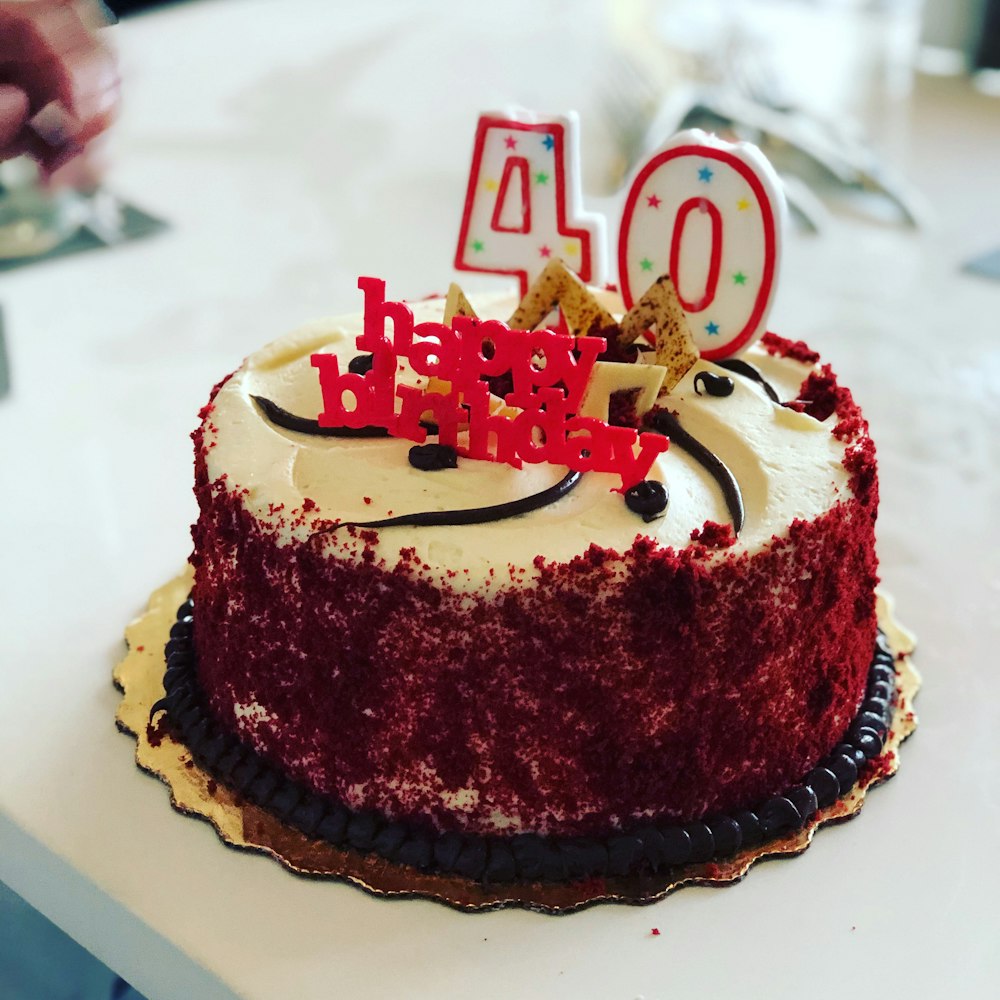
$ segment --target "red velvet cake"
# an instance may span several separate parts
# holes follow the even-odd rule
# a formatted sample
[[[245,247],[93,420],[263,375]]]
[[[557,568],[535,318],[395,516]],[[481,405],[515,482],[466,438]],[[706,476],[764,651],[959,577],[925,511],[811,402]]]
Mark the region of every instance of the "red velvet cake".
[[[699,362],[643,417],[643,431],[671,438],[640,484],[628,490],[609,472],[571,473],[545,462],[507,464],[469,459],[428,437],[429,446],[355,427],[345,437],[316,423],[324,404],[312,354],[336,354],[343,370],[363,375],[372,363],[356,345],[364,319],[360,313],[305,328],[261,350],[215,388],[196,434],[193,624],[195,685],[220,736],[202,755],[257,802],[282,797],[284,813],[307,832],[423,868],[503,879],[570,877],[709,858],[800,823],[854,782],[858,767],[880,746],[891,701],[891,656],[879,651],[874,597],[877,485],[873,444],[851,394],[807,347],[769,334],[736,362]],[[480,317],[508,319],[517,303],[496,296],[473,302]],[[443,299],[412,304],[415,322],[441,322]],[[427,380],[400,363],[399,382],[419,385]],[[617,295],[596,293],[607,310],[622,313]],[[253,758],[230,752],[235,739]]]

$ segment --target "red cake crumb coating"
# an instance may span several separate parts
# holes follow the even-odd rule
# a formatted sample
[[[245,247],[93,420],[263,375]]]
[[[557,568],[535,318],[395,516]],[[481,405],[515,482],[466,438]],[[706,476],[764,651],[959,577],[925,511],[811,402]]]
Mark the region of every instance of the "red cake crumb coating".
[[[536,561],[537,578],[484,596],[464,593],[421,575],[414,555],[390,569],[369,548],[361,562],[335,559],[316,542],[278,546],[273,531],[246,512],[238,489],[208,481],[202,431],[196,432],[196,492],[202,513],[193,530],[198,677],[220,722],[304,784],[349,803],[440,830],[600,835],[647,816],[684,820],[751,805],[795,782],[838,742],[861,699],[876,629],[873,589],[877,581],[873,529],[878,494],[873,449],[855,402],[826,367],[806,380],[800,395],[807,407],[836,412],[853,491],[816,520],[798,521],[755,554],[730,551],[728,527],[706,523],[683,551],[663,548],[640,534],[625,552],[594,546],[568,563]],[[236,718],[233,705],[252,706],[267,719]],[[308,510],[277,515],[308,521]]]

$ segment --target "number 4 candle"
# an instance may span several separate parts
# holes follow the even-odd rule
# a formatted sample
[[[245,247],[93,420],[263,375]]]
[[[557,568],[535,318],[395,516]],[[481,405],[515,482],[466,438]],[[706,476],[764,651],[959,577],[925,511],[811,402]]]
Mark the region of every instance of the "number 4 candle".
[[[618,257],[621,290],[626,308],[630,308],[661,274],[671,275],[691,332],[702,357],[713,361],[741,352],[764,333],[777,282],[785,201],[779,178],[759,150],[747,143],[731,144],[697,129],[676,134],[646,161],[638,171],[626,199],[620,227]]]
[[[487,113],[479,118],[455,262],[456,269],[513,275],[519,279],[521,296],[550,260],[560,259],[585,282],[596,283],[603,280],[605,235],[603,216],[585,213],[581,207],[578,142],[578,120],[575,113],[541,121],[525,113],[517,117]]]

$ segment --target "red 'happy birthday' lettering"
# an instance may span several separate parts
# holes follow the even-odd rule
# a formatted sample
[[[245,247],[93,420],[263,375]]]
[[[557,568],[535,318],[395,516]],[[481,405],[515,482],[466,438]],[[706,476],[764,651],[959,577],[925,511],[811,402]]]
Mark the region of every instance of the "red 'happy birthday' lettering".
[[[577,470],[616,473],[621,477],[620,492],[644,479],[657,455],[667,450],[669,442],[664,436],[611,425],[595,418],[575,416],[598,356],[607,347],[604,338],[570,336],[546,329],[530,331],[514,330],[499,321],[456,316],[451,326],[436,322],[415,323],[411,309],[402,302],[386,301],[384,280],[361,276],[357,285],[365,294],[364,328],[355,345],[373,356],[372,368],[365,375],[341,371],[335,354],[311,354],[311,363],[318,370],[324,409],[317,417],[320,427],[384,427],[391,435],[422,443],[428,434],[421,421],[425,413],[438,427],[439,442],[452,446],[464,457],[502,462],[515,466],[545,462]],[[396,382],[398,358],[406,358],[415,373],[450,383],[446,394]],[[508,374],[514,387],[503,399],[507,407],[521,411],[513,416],[492,410],[487,379]],[[392,335],[387,337],[386,322],[392,322]]]

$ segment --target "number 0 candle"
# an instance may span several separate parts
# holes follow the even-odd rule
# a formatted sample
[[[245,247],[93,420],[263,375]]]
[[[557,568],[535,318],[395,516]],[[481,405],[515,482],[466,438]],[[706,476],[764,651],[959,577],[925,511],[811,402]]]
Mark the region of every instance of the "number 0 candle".
[[[603,216],[583,212],[581,205],[577,118],[575,113],[546,120],[487,114],[479,118],[455,262],[456,269],[513,275],[519,279],[521,296],[549,261],[558,257],[586,283],[602,281],[605,238]]]
[[[731,144],[696,129],[676,134],[646,161],[639,170],[627,196],[620,227],[618,257],[620,285],[626,308],[630,308],[658,276],[668,273],[676,286],[693,338],[703,357],[714,361],[741,352],[763,335],[777,283],[782,231],[786,209],[780,180],[760,151],[747,143]]]

